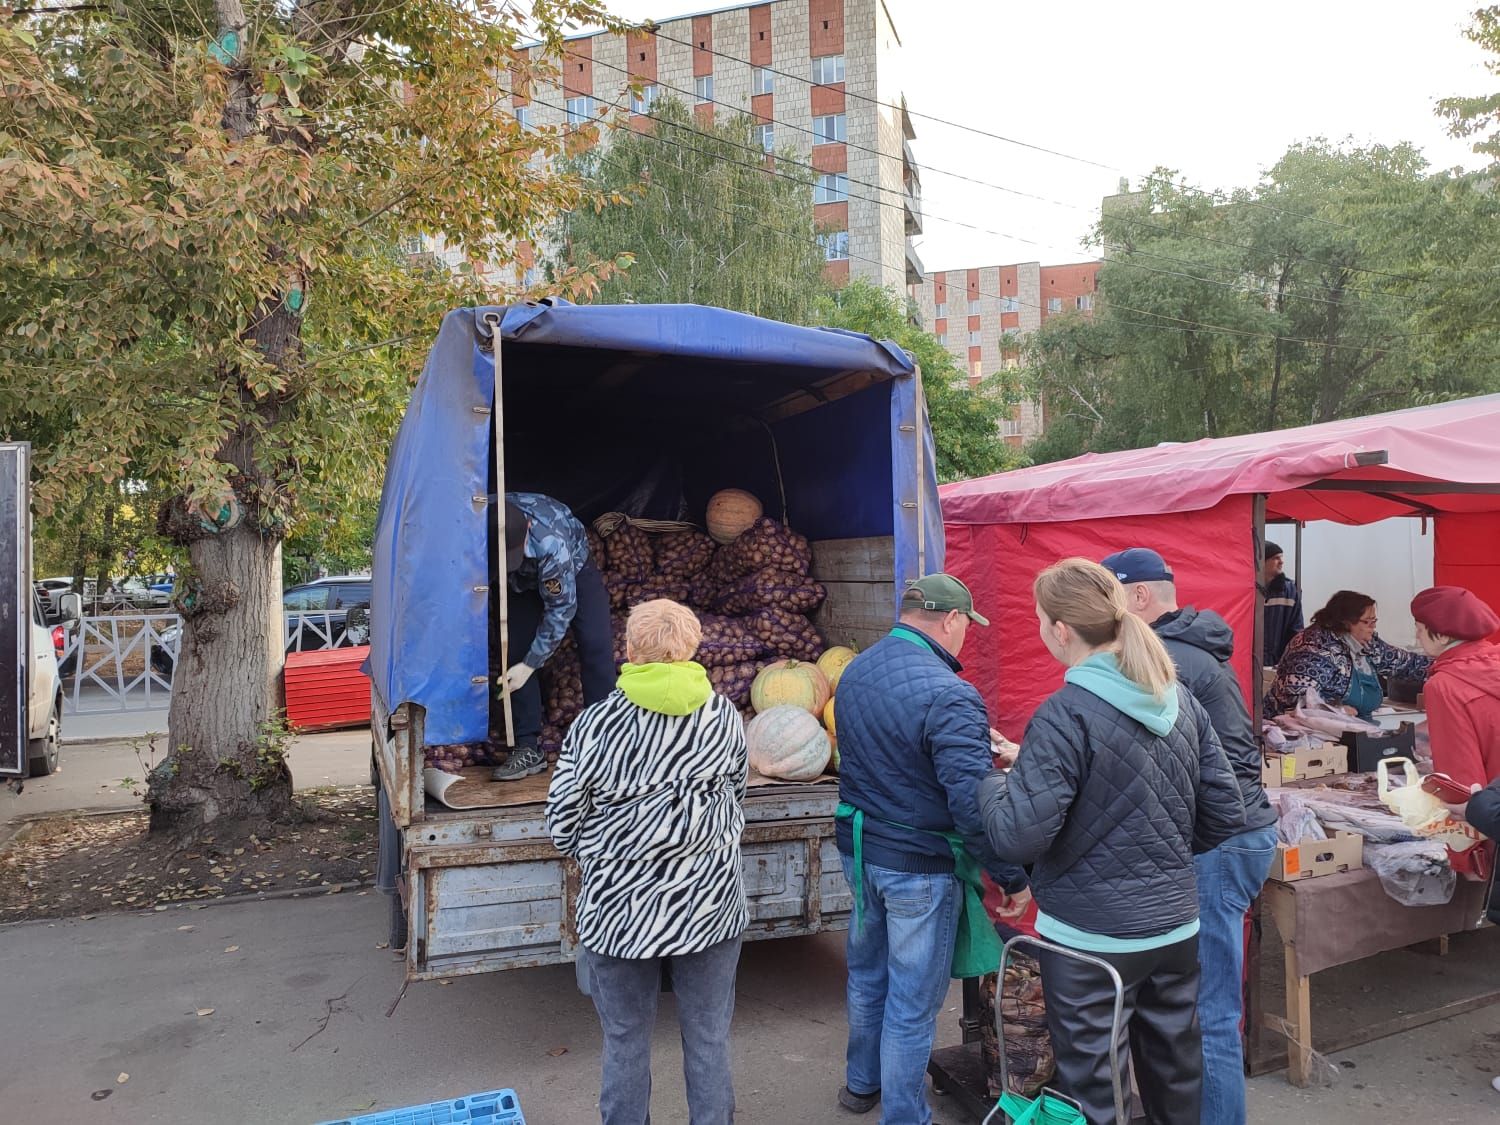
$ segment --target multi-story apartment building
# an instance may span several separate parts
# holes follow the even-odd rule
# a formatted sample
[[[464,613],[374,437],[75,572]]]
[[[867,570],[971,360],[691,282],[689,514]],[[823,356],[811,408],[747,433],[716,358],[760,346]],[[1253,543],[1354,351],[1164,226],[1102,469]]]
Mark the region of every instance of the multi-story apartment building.
[[[632,128],[649,128],[653,103],[670,95],[694,107],[701,118],[723,112],[748,114],[757,122],[756,137],[766,153],[790,153],[816,170],[815,214],[831,280],[862,278],[907,292],[921,280],[923,270],[909,239],[922,230],[920,177],[908,143],[915,136],[898,82],[901,43],[882,0],[772,0],[665,20],[647,32],[625,36],[603,32],[568,40],[559,89],[541,86],[512,95],[512,108],[523,121],[537,125],[578,124],[628,108]]]
[[[1044,266],[1037,262],[933,272],[912,289],[923,325],[936,334],[968,376],[971,387],[985,376],[1020,363],[1020,342],[1053,315],[1092,312],[1100,261]],[[1028,401],[1017,406],[1011,418],[1001,424],[1007,442],[1017,447],[1040,435],[1046,425],[1042,404]]]

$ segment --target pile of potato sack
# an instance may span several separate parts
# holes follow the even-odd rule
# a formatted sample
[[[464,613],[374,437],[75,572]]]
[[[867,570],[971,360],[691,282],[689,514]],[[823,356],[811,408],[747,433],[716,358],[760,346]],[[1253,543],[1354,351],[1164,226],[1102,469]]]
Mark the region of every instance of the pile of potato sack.
[[[657,531],[615,515],[603,517],[588,529],[590,556],[600,566],[610,598],[616,666],[625,662],[625,622],[633,605],[664,597],[693,607],[702,625],[702,642],[695,659],[705,667],[715,690],[731,699],[747,720],[753,716],[750,691],[759,671],[778,660],[816,661],[826,646],[808,616],[822,604],[827,590],[810,577],[811,549],[806,538],[763,514],[759,501],[741,490],[725,490],[710,501],[706,522],[713,533],[674,525],[672,530]],[[550,761],[555,761],[567,728],[583,708],[581,665],[574,635],[571,629],[551,660],[538,673],[544,704],[544,724],[539,743]],[[504,746],[478,743],[426,748],[426,765],[450,772],[503,760]]]

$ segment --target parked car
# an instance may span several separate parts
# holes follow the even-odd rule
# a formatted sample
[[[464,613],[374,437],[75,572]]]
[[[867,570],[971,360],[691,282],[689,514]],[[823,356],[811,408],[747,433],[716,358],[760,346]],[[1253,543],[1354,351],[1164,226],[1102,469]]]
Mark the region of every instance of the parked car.
[[[61,624],[49,628],[47,615],[40,593],[34,592],[32,602],[32,628],[31,661],[27,677],[28,753],[26,775],[32,777],[47,776],[56,770],[60,754],[63,696],[56,641],[59,630],[65,630]],[[77,595],[66,594],[60,600],[59,611],[66,621],[76,621],[81,611]]]
[[[132,576],[124,579],[117,579],[113,584],[113,590],[116,595],[134,606],[147,611],[164,609],[170,606],[172,585],[170,580],[164,580],[166,576]]]
[[[288,651],[310,651],[367,643],[369,632],[369,608],[371,596],[371,578],[358,576],[333,576],[292,587],[283,592],[283,609],[287,623]],[[163,631],[160,646],[153,645],[150,656],[153,669],[162,677],[170,679],[181,634],[180,626],[175,625]]]

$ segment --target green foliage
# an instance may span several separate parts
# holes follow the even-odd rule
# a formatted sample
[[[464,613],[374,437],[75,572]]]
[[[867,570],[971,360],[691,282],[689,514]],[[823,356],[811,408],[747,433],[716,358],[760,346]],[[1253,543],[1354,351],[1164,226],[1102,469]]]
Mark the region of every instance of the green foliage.
[[[493,0],[316,0],[294,5],[268,0],[165,0],[154,4],[86,4],[0,24],[0,360],[0,435],[34,439],[38,513],[68,519],[88,490],[123,481],[143,481],[155,493],[210,502],[235,492],[262,535],[278,537],[300,520],[373,499],[391,434],[442,312],[459,304],[506,299],[504,275],[415,268],[397,243],[419,233],[480,263],[507,263],[514,245],[588,198],[579,181],[532,158],[556,156],[566,147],[562,130],[526,131],[494,105],[509,94],[512,77],[555,74],[565,24],[603,19],[593,0],[545,0],[531,5],[526,33],[543,43],[529,62],[515,9]],[[560,278],[561,290],[588,292],[596,278],[583,269]],[[217,21],[244,6],[243,25],[229,33]]]
[[[1500,88],[1487,94],[1452,97],[1440,100],[1437,105],[1438,114],[1449,122],[1450,133],[1456,137],[1475,137],[1474,152],[1491,158],[1492,165],[1500,165]],[[1486,70],[1500,78],[1500,5],[1491,5],[1474,11],[1472,23],[1465,33],[1467,38],[1494,56],[1486,61]]]
[[[967,376],[935,336],[912,323],[904,298],[861,279],[827,294],[819,311],[819,323],[866,333],[878,339],[892,339],[909,353],[920,366],[934,440],[939,480],[944,482],[971,478],[1018,467],[1026,462],[1019,452],[1006,445],[1000,436],[1000,423],[1016,400],[1014,390],[994,375],[969,388]]]
[[[824,254],[814,240],[811,169],[789,157],[775,161],[774,174],[768,174],[748,116],[702,123],[679,100],[667,99],[654,104],[650,131],[617,130],[604,145],[577,157],[573,163],[602,205],[573,209],[560,224],[557,253],[550,265],[553,274],[584,261],[633,257],[631,268],[601,283],[597,300],[610,303],[693,303],[721,307],[794,323],[807,323],[823,291]]]
[[[1047,404],[1049,430],[1029,451],[1036,460],[1299,425],[1494,390],[1500,345],[1492,253],[1498,201],[1473,178],[1432,172],[1412,146],[1346,148],[1315,141],[1293,146],[1256,186],[1218,200],[1175,184],[1172,172],[1159,170],[1142,191],[1107,208],[1094,234],[1104,253],[1095,318],[1054,317],[1027,342],[1027,387]]]

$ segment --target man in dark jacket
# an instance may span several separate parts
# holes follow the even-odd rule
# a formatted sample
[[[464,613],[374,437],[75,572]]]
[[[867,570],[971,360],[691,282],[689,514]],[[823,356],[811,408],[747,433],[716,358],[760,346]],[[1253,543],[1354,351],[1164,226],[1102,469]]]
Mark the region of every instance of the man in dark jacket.
[[[1241,687],[1230,665],[1235,639],[1227,623],[1217,613],[1178,606],[1173,573],[1159,553],[1147,548],[1130,548],[1101,560],[1125,587],[1129,612],[1149,624],[1162,640],[1177,668],[1180,682],[1203,707],[1235,773],[1245,808],[1245,829],[1217,847],[1194,857],[1200,910],[1199,957],[1202,970],[1198,1011],[1203,1037],[1204,1077],[1202,1121],[1207,1125],[1244,1125],[1246,1112],[1240,1025],[1243,999],[1244,916],[1268,874],[1276,843],[1276,815],[1265,795],[1261,779],[1262,757]]]
[[[1273,542],[1265,541],[1260,578],[1260,587],[1264,605],[1263,628],[1263,665],[1272,667],[1277,666],[1291,639],[1304,628],[1301,594],[1295,582],[1284,574],[1283,548]]]
[[[971,622],[986,626],[965,586],[953,577],[937,573],[914,582],[902,595],[900,620],[891,633],[854,659],[840,679],[838,697],[841,807],[836,839],[859,913],[847,935],[849,1041],[845,1085],[838,1094],[841,1106],[862,1114],[883,1101],[882,1122],[923,1125],[931,1121],[924,1078],[944,997],[964,898],[955,871],[956,848],[976,858],[999,884],[1013,891],[1024,885],[1024,873],[1001,863],[989,848],[978,816],[977,787],[992,765],[991,731],[978,690],[958,677],[958,655]]]

